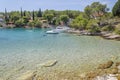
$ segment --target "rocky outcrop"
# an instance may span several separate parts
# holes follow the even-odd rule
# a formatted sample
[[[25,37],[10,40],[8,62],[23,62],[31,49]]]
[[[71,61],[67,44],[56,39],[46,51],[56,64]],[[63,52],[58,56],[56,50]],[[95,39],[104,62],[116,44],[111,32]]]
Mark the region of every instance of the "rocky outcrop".
[[[120,35],[115,34],[111,33],[104,33],[106,34],[102,34],[102,37],[109,40],[120,40]]]

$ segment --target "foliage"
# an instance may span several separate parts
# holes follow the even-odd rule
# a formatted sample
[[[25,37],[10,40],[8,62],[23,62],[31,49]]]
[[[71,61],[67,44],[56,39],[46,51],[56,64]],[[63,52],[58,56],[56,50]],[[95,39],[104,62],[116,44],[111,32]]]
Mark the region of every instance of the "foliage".
[[[115,33],[120,35],[120,29],[117,29],[116,27],[115,32]]]
[[[25,24],[23,19],[20,19],[16,21],[15,24],[16,26],[21,27],[25,25],[23,24]]]
[[[32,21],[33,22],[29,22],[26,24],[30,27],[34,27],[35,25],[36,24]]]
[[[108,10],[107,6],[103,4],[102,4],[99,2],[93,2],[92,4],[85,7],[84,11],[86,15],[90,18],[94,13],[100,14],[101,13],[106,13]]]
[[[68,15],[68,17],[73,19],[77,17],[77,15],[78,17],[81,12],[80,11],[72,10],[67,10],[61,11],[49,10],[45,10],[43,13],[43,15],[49,14],[53,14],[54,17],[60,17],[62,15]]]
[[[89,21],[85,18],[84,17],[81,13],[77,18],[74,19],[70,25],[71,25],[71,27],[78,29],[85,29],[88,22]]]
[[[120,0],[118,0],[114,6],[112,10],[113,15],[115,16],[119,16],[120,18]]]
[[[88,29],[92,27],[93,26],[98,26],[98,22],[100,21],[93,19],[89,20],[89,21],[86,28]]]
[[[102,27],[102,29],[100,30],[105,31],[113,31],[114,29],[114,27],[109,25]]]
[[[40,8],[37,14],[37,17],[42,17],[42,12]]]
[[[12,22],[15,22],[21,18],[20,13],[17,11],[13,11],[9,14]]]
[[[60,18],[58,17],[54,20],[56,20],[55,23],[56,25],[60,25]]]
[[[35,20],[35,16],[34,11],[33,9],[32,15],[32,19]]]
[[[26,11],[24,11],[23,16],[26,16]]]
[[[51,21],[53,20],[54,16],[53,14],[47,14],[45,15],[44,13],[43,17],[48,20],[48,21],[51,25]]]
[[[40,28],[41,28],[42,24],[40,21],[35,21],[37,22],[33,22],[35,23],[34,26]]]
[[[99,19],[102,20],[108,20],[113,18],[113,14],[110,12],[109,12],[105,14]]]
[[[86,28],[89,32],[93,33],[100,32],[100,28],[98,24],[98,20],[91,19],[90,21],[89,19],[89,21]]]
[[[24,21],[24,23],[28,23],[30,18],[26,16],[22,16],[24,17],[22,18]]]
[[[21,13],[21,17],[22,19],[23,15],[22,9],[21,7],[21,11],[20,15]]]
[[[61,15],[60,17],[60,21],[64,22],[66,25],[67,23],[69,20],[69,19],[68,15]]]

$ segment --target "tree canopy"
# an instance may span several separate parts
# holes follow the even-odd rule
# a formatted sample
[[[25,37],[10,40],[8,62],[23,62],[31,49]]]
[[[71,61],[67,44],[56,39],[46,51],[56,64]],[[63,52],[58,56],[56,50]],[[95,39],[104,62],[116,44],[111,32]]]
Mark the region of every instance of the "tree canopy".
[[[94,15],[94,14],[99,15],[102,13],[103,14],[108,11],[108,9],[106,5],[107,4],[102,4],[99,2],[93,2],[92,4],[85,7],[84,11],[85,13],[89,18]]]
[[[120,18],[120,0],[118,0],[114,6],[112,10],[113,15],[115,16],[119,16]]]

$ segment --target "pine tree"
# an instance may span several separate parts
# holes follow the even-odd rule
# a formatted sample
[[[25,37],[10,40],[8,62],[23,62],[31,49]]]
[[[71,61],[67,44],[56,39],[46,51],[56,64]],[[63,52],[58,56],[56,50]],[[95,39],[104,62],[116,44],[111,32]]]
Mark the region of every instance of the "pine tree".
[[[40,8],[37,15],[37,17],[42,17],[42,12]]]
[[[115,16],[119,16],[120,18],[120,0],[118,0],[114,6],[112,10],[113,15]]]

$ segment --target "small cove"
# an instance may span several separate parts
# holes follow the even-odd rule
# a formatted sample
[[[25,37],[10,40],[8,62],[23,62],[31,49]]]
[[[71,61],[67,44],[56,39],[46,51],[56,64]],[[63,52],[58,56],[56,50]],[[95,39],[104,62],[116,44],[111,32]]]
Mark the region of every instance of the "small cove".
[[[118,57],[117,61],[118,60],[120,60],[120,41],[106,40],[99,37],[93,36],[76,36],[72,34],[62,33],[53,35],[45,34],[46,29],[36,29],[32,30],[20,29],[0,29],[0,77],[2,77],[13,76],[13,75],[17,76],[17,74],[20,74],[25,71],[30,70],[35,70],[37,65],[45,62],[51,60],[57,60],[58,62],[56,65],[50,68],[46,68],[41,70],[47,74],[46,70],[47,71],[55,71],[53,70],[62,71],[70,71],[79,70],[80,72],[84,72],[90,70],[94,67],[94,68],[99,64],[105,61],[112,59],[112,57]],[[13,69],[19,68],[21,67],[23,66],[25,67],[21,70],[17,72],[13,72]]]

